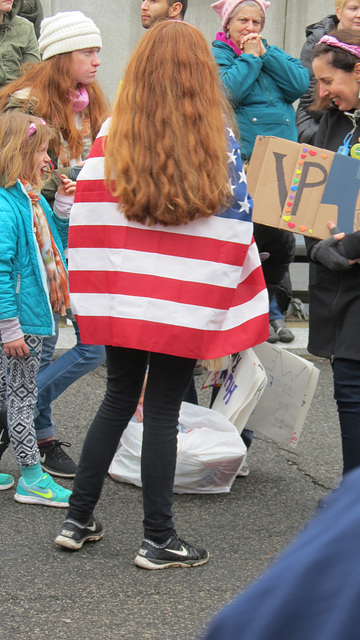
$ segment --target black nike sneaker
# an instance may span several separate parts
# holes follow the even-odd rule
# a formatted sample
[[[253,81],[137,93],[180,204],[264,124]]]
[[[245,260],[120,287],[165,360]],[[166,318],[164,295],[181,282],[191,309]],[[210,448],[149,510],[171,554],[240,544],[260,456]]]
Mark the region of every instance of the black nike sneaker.
[[[52,440],[44,444],[39,444],[41,466],[44,471],[55,477],[72,478],[76,475],[77,466],[70,456],[64,451],[63,447],[71,447],[70,443],[64,442],[57,440]]]
[[[93,516],[86,525],[81,524],[71,519],[66,519],[63,524],[60,533],[55,540],[56,544],[71,550],[79,550],[85,542],[98,541],[104,536],[105,531],[100,523]]]
[[[209,559],[209,553],[204,549],[200,547],[194,547],[177,536],[176,531],[166,542],[160,545],[148,539],[144,539],[141,545],[139,552],[134,561],[135,565],[145,569],[154,570],[175,567],[184,567],[199,566],[205,564]]]

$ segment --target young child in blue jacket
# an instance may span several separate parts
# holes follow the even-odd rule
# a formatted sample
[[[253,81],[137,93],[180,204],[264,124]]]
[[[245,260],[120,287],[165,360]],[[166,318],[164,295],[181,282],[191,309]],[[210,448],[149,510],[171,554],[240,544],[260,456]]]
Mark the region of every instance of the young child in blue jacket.
[[[7,429],[2,430],[0,444],[10,438],[21,473],[14,497],[16,501],[29,504],[40,504],[57,507],[67,507],[71,492],[55,483],[51,476],[42,472],[33,419],[37,393],[37,374],[40,362],[43,337],[54,334],[53,312],[60,312],[63,316],[70,307],[66,264],[63,248],[67,246],[69,216],[76,184],[64,176],[57,193],[53,212],[40,192],[50,161],[47,152],[49,141],[56,136],[55,131],[41,119],[21,113],[11,112],[0,116],[0,346],[0,411],[3,416],[7,404]],[[15,481],[10,474],[0,474],[0,489],[10,488]]]

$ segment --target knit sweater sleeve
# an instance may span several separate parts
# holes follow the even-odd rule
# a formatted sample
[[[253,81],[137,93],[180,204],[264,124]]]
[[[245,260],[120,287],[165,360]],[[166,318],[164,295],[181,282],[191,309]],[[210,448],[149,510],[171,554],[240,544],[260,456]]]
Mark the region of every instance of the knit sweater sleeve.
[[[19,319],[17,317],[9,319],[0,320],[0,339],[2,343],[5,343],[13,341],[23,337],[23,333],[20,324]]]

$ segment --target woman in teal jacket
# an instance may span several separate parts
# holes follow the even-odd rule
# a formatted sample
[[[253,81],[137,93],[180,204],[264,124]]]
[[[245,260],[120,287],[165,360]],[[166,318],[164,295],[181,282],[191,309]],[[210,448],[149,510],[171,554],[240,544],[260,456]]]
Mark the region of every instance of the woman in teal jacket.
[[[218,33],[212,47],[212,53],[218,66],[221,79],[235,111],[240,136],[242,157],[245,162],[249,162],[257,135],[272,135],[297,142],[297,131],[295,121],[295,113],[292,103],[306,92],[309,84],[309,73],[299,60],[288,55],[280,48],[269,45],[260,35],[265,23],[266,10],[269,4],[263,0],[220,0],[211,6],[222,18],[223,31]]]
[[[291,57],[282,50],[274,46],[270,47],[260,34],[265,25],[266,11],[270,3],[265,0],[220,0],[211,5],[222,20],[223,31],[217,33],[212,49],[213,56],[218,66],[220,76],[228,97],[234,109],[238,127],[242,159],[245,164],[249,162],[257,136],[262,135],[279,137],[297,142],[297,131],[295,121],[295,113],[292,103],[306,91],[309,83],[309,73],[299,60]],[[270,298],[270,342],[280,340],[277,331],[287,332],[284,336],[291,339],[292,334],[286,326],[276,302],[275,294],[286,275],[288,268],[294,257],[295,247],[293,234],[254,223],[254,236],[260,252],[269,256],[263,264],[263,271]],[[242,436],[247,447],[252,443],[253,431],[243,429]]]

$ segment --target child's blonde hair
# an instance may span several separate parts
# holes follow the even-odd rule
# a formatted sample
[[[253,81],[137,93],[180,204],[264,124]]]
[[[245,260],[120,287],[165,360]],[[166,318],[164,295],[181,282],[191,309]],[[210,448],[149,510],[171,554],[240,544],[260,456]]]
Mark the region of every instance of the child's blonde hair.
[[[0,185],[7,188],[15,184],[18,178],[25,177],[23,174],[23,168],[25,164],[31,168],[34,164],[34,155],[44,143],[48,143],[52,140],[57,138],[56,131],[41,119],[33,116],[18,112],[12,111],[0,115]],[[38,173],[33,169],[26,177],[32,185],[41,188],[42,181]],[[29,127],[35,124],[36,130],[29,136]]]

